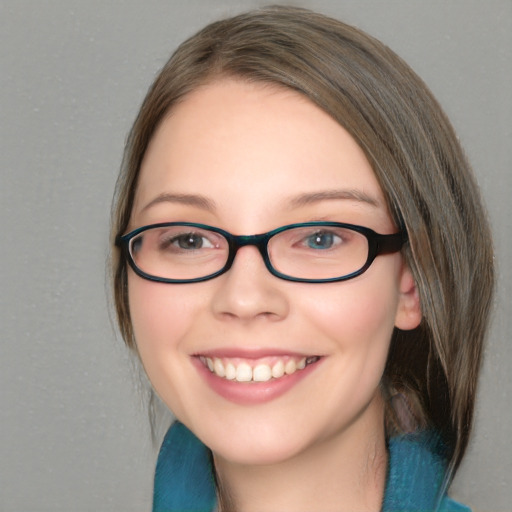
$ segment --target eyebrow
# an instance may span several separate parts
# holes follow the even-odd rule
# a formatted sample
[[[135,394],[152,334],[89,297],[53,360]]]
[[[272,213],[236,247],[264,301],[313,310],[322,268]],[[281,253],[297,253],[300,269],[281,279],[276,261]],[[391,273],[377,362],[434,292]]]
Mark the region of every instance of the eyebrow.
[[[350,200],[368,204],[373,207],[379,207],[381,204],[379,200],[371,196],[360,190],[354,189],[344,189],[342,190],[328,190],[301,194],[288,201],[288,208],[293,209],[323,201],[330,200]],[[173,193],[162,193],[145,205],[141,211],[144,211],[157,204],[166,202],[175,203],[198,207],[206,211],[212,212],[216,210],[216,205],[214,201],[202,195]]]
[[[162,193],[145,205],[141,211],[144,211],[157,204],[166,202],[182,204],[197,207],[210,212],[214,211],[216,207],[214,201],[202,195],[190,194],[168,193]]]
[[[290,209],[296,208],[323,201],[328,200],[350,200],[365,203],[376,208],[381,206],[381,201],[360,190],[354,189],[344,189],[340,190],[328,190],[302,194],[293,198],[289,202]]]

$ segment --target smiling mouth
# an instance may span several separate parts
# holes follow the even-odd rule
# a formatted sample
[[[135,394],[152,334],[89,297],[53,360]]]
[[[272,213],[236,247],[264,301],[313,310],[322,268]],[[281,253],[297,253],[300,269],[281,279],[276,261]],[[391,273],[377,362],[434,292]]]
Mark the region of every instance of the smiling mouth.
[[[271,360],[253,360],[250,365],[246,360],[241,360],[238,358],[227,358],[199,356],[201,363],[212,373],[221,378],[226,380],[246,383],[255,382],[266,382],[272,380],[276,380],[303,370],[308,366],[320,361],[320,356],[296,357],[298,356],[276,357],[272,357]]]

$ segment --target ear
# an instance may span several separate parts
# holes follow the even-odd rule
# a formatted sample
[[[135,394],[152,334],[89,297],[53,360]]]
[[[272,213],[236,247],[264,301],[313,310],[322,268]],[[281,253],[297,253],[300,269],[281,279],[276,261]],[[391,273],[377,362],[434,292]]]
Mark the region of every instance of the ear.
[[[395,327],[402,330],[410,330],[416,328],[420,324],[422,317],[419,295],[414,279],[410,270],[407,265],[403,263],[400,275],[399,288],[399,300],[395,320]]]

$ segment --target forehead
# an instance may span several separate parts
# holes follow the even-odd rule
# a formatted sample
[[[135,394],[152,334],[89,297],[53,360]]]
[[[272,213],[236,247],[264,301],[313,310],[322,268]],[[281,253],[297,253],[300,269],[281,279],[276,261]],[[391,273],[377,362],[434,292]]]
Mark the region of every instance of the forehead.
[[[302,95],[292,90],[264,84],[224,79],[199,88],[191,93],[173,109],[156,130],[147,150],[141,167],[134,209],[134,216],[159,194],[200,194],[233,215],[241,215],[247,209],[276,208],[294,196],[307,193],[344,189],[357,191],[383,205],[384,201],[382,191],[364,153],[347,131],[326,113]]]

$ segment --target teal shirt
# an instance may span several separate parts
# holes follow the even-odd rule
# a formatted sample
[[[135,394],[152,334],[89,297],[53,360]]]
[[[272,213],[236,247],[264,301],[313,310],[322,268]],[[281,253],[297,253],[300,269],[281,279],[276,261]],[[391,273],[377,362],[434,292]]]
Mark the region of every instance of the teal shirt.
[[[457,503],[444,495],[439,496],[445,472],[445,464],[437,437],[427,432],[412,434],[392,438],[389,442],[389,464],[385,495],[381,512],[470,512],[469,508]],[[183,424],[176,422],[171,426],[164,439],[158,458],[154,483],[153,512],[213,512],[216,506],[216,491],[211,462],[211,454],[207,447],[192,434]]]

